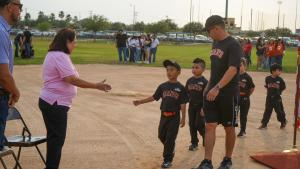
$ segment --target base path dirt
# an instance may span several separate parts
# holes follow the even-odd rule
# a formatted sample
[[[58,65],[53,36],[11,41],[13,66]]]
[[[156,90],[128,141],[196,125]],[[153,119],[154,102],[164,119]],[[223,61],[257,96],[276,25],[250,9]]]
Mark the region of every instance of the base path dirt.
[[[61,169],[159,169],[162,161],[162,153],[163,147],[158,138],[158,127],[160,116],[159,103],[155,102],[137,107],[133,106],[131,101],[152,95],[159,84],[167,80],[164,68],[151,68],[135,66],[111,65],[76,65],[81,77],[87,80],[100,82],[105,79],[112,85],[113,89],[109,94],[93,90],[78,89],[78,94],[69,113],[68,132],[61,160]],[[246,137],[237,139],[233,157],[234,169],[263,169],[267,168],[256,163],[249,158],[249,154],[262,151],[281,151],[291,147],[293,131],[293,117],[295,86],[295,74],[282,74],[283,79],[287,82],[287,89],[283,94],[283,100],[288,121],[287,127],[283,130],[279,129],[280,124],[276,119],[275,113],[273,113],[268,130],[258,131],[264,108],[266,93],[264,86],[264,79],[269,73],[250,73],[257,87],[251,99],[252,103],[249,115]],[[38,108],[38,97],[42,85],[41,74],[42,66],[16,66],[14,76],[22,94],[20,101],[17,105],[29,127],[35,135],[45,135],[45,128],[41,113]],[[180,130],[176,143],[176,153],[172,169],[189,169],[198,165],[203,158],[205,150],[201,147],[198,151],[192,152],[188,151],[188,146],[190,142],[189,129],[188,125]],[[43,164],[34,148],[27,148],[22,151],[21,163],[25,169],[43,169]],[[224,138],[225,134],[221,125],[217,130],[217,139],[214,151],[213,163],[216,168],[224,156]],[[17,122],[8,122],[6,135],[19,134],[21,125]],[[184,84],[191,75],[191,70],[183,69],[179,80]],[[13,165],[11,159],[5,158],[9,165]],[[41,149],[45,154],[45,145],[41,145]],[[205,77],[209,77],[209,70],[205,72]]]

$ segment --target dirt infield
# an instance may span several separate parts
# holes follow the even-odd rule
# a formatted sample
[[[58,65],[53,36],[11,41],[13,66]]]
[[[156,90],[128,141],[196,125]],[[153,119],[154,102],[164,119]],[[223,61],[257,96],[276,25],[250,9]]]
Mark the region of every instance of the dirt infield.
[[[69,113],[68,132],[61,163],[61,169],[159,169],[162,159],[162,146],[157,137],[157,130],[160,116],[159,103],[152,103],[136,107],[132,105],[132,100],[151,95],[159,84],[166,81],[165,70],[161,68],[150,68],[131,66],[89,65],[76,65],[81,77],[88,80],[99,81],[105,79],[112,85],[113,89],[111,93],[104,93],[92,90],[78,90],[78,94]],[[249,154],[260,151],[279,151],[291,147],[293,130],[292,126],[295,88],[295,74],[282,74],[287,84],[287,89],[283,94],[283,99],[287,116],[289,122],[286,129],[281,131],[274,112],[268,130],[261,131],[257,129],[260,124],[264,107],[266,91],[263,86],[264,78],[269,73],[254,73],[250,72],[257,87],[252,99],[252,105],[249,114],[247,138],[237,139],[234,155],[234,169],[262,169],[267,168],[253,162],[249,157]],[[37,105],[40,89],[42,85],[41,76],[41,66],[15,66],[15,78],[22,93],[21,99],[17,106],[34,134],[45,135],[45,129],[42,117]],[[187,151],[190,140],[187,124],[179,133],[177,140],[176,154],[173,169],[189,169],[198,165],[204,154],[204,149],[202,148],[195,152]],[[22,152],[21,162],[25,169],[42,169],[43,165],[34,149],[28,148]],[[217,167],[224,154],[224,130],[219,126],[217,133],[217,140],[214,152],[213,166]],[[7,135],[16,134],[20,129],[20,125],[15,122],[8,122]],[[184,69],[179,79],[183,84],[191,74],[190,70]],[[209,78],[209,70],[204,75]],[[41,151],[46,152],[44,144]],[[10,159],[5,158],[11,166]]]

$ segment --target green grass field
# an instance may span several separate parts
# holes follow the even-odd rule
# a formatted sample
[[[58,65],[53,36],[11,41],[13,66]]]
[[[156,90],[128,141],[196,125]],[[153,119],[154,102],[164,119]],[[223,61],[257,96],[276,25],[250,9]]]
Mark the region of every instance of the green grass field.
[[[116,51],[115,44],[111,41],[99,41],[95,42],[91,41],[78,41],[77,47],[72,55],[72,59],[75,64],[95,64],[99,63],[108,64],[117,64],[118,58],[117,49]],[[146,65],[142,64],[141,66],[161,66],[161,62],[165,59],[170,59],[175,60],[180,63],[182,67],[187,68],[191,67],[192,60],[196,57],[200,57],[204,59],[207,63],[209,69],[210,64],[209,56],[211,45],[209,44],[197,45],[189,46],[170,44],[165,43],[160,45],[158,50],[157,59],[157,63],[150,65]],[[35,52],[35,59],[25,59],[15,58],[15,65],[23,65],[42,64],[50,43],[50,39],[35,38],[33,41]],[[292,73],[296,71],[296,60],[297,56],[295,48],[288,48],[285,56],[283,62],[284,72]],[[253,50],[252,58],[253,64],[250,68],[250,70],[255,70],[256,60],[255,52]]]

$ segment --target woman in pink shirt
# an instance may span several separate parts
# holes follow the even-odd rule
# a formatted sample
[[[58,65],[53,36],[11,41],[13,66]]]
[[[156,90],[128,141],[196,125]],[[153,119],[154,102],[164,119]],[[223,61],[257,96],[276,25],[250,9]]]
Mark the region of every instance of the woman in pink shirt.
[[[76,47],[76,34],[74,30],[70,29],[62,29],[57,34],[51,44],[43,65],[43,78],[44,84],[40,94],[39,107],[42,113],[47,131],[47,148],[46,169],[58,169],[60,161],[62,149],[66,137],[67,121],[67,113],[69,110],[72,103],[72,99],[77,95],[77,87],[96,89],[107,92],[111,90],[111,86],[106,84],[103,82],[97,83],[93,83],[82,80],[79,76],[70,58],[70,55]]]

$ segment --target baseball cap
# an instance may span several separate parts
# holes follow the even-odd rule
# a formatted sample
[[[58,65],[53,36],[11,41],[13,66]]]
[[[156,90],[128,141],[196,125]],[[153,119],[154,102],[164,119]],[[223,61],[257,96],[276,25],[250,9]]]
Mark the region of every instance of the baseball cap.
[[[175,67],[178,71],[181,71],[181,67],[180,66],[177,62],[169,60],[165,60],[163,63],[164,67],[167,68],[167,66],[171,66]]]
[[[213,15],[211,16],[206,20],[205,27],[203,30],[203,31],[207,31],[212,27],[216,25],[223,24],[225,25],[224,17],[223,19],[221,16],[217,15]]]

